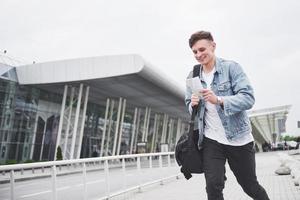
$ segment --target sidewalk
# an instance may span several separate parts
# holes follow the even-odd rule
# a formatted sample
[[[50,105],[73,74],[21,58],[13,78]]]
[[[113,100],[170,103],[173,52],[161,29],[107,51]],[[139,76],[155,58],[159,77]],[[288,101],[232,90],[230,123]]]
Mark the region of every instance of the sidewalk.
[[[260,153],[256,154],[257,172],[258,179],[260,183],[266,190],[271,200],[300,200],[300,186],[294,186],[293,180],[290,175],[284,176],[275,175],[274,171],[280,166],[280,163],[276,152],[270,152],[266,153]],[[127,199],[142,200],[151,200],[155,199],[172,200],[206,200],[205,184],[204,175],[194,175],[191,179],[187,181],[182,177],[178,180],[169,182],[162,185],[153,186],[142,190],[142,192],[131,194]],[[228,179],[225,184],[224,195],[224,200],[252,200],[242,190],[228,166],[227,165],[226,174]]]

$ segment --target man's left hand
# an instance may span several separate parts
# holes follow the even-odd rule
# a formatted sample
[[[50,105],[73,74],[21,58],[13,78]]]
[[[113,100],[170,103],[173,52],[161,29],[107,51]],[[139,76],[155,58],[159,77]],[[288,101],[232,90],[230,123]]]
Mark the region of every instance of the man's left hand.
[[[201,90],[204,100],[209,102],[213,104],[217,104],[218,102],[217,97],[212,90],[208,89],[203,89]]]

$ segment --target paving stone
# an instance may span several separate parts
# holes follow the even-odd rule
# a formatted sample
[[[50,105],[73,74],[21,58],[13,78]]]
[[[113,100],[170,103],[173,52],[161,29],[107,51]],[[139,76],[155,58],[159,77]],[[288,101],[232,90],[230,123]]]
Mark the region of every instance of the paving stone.
[[[280,166],[279,158],[276,152],[256,153],[257,172],[257,176],[260,184],[265,188],[271,200],[300,200],[300,186],[294,186],[294,181],[290,175],[282,176],[275,174],[275,170]],[[205,180],[203,175],[194,175],[190,180],[186,180],[182,177],[175,181],[171,181],[162,185],[158,185],[143,189],[142,192],[132,194],[124,199],[145,200],[161,199],[164,200],[195,200],[197,199],[202,200],[206,199]],[[228,179],[225,184],[224,195],[224,200],[251,200],[251,198],[246,195],[238,184],[233,174],[227,165],[226,175]]]

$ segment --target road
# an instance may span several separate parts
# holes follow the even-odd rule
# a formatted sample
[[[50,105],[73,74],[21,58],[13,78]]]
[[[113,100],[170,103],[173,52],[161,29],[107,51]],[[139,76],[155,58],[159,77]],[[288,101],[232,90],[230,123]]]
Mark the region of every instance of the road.
[[[87,186],[87,199],[98,199],[107,195],[107,183],[109,183],[109,189],[111,193],[113,193],[123,189],[133,187],[143,183],[149,182],[173,175],[178,174],[179,169],[174,161],[169,168],[164,161],[164,167],[160,168],[157,160],[153,160],[153,168],[149,168],[148,161],[141,161],[141,171],[138,170],[135,164],[131,164],[126,166],[125,176],[120,166],[109,169],[109,181],[107,182],[103,168],[99,168],[99,170],[95,170],[97,166],[87,172],[86,180]],[[50,200],[52,197],[52,181],[51,177],[40,178],[18,181],[15,184],[15,195],[16,199],[45,200]],[[85,188],[83,183],[84,181],[84,177],[82,173],[75,173],[71,174],[68,174],[57,176],[57,195],[58,199],[67,200],[75,200],[84,199],[84,194]],[[10,200],[10,184],[6,183],[4,184],[0,184],[0,200]]]

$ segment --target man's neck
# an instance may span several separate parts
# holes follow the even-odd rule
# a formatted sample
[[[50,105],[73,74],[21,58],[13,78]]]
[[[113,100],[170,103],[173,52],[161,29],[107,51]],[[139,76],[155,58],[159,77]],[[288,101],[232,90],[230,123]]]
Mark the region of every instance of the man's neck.
[[[216,61],[215,56],[210,62],[204,65],[203,64],[203,69],[204,73],[208,73],[212,71],[214,67],[215,63],[215,59]]]

